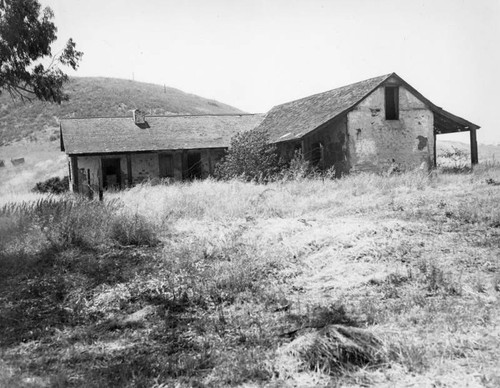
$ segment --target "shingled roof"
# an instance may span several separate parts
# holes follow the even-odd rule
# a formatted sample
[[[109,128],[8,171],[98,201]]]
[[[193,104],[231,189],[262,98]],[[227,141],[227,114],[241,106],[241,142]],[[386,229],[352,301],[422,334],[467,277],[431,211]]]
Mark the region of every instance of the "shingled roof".
[[[65,119],[60,120],[61,142],[61,150],[71,155],[170,150],[181,149],[224,148],[229,146],[231,137],[238,132],[253,129],[261,123],[264,115],[240,114],[232,115],[189,115],[167,116],[146,116],[146,123],[142,125],[136,125],[132,117]]]
[[[454,127],[450,127],[445,132],[455,132],[471,128],[478,129],[478,126],[448,112],[437,106],[424,97],[395,73],[383,75],[328,91],[310,96],[273,107],[267,114],[258,128],[268,130],[270,137],[270,142],[276,142],[288,141],[300,138],[327,122],[336,118],[352,109],[375,90],[391,77],[395,78],[425,103],[439,118],[443,117],[452,122]]]

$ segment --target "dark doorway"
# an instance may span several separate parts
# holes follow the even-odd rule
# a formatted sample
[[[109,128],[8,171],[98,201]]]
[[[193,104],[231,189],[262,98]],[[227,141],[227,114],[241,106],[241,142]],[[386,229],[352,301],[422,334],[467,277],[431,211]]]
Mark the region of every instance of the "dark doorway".
[[[121,177],[120,162],[120,158],[114,158],[110,159],[102,159],[103,185],[103,189],[121,189]]]
[[[201,160],[201,153],[199,152],[188,152],[187,161],[187,179],[201,179],[202,175]]]
[[[173,156],[170,154],[160,154],[159,157],[159,170],[160,178],[173,178],[174,176],[173,160]]]

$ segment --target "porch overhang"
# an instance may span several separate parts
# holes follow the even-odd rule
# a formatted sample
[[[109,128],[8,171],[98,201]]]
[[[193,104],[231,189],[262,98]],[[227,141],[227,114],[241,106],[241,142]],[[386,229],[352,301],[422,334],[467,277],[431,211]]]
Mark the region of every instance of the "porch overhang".
[[[476,130],[480,128],[479,126],[468,121],[460,117],[454,115],[438,107],[433,107],[434,121],[434,165],[436,168],[437,164],[436,137],[439,134],[446,134],[470,131],[470,146],[471,164],[474,165],[478,163],[478,152]]]
[[[442,134],[462,132],[466,131],[475,130],[479,129],[480,127],[466,120],[452,114],[441,109],[442,110],[433,110],[434,116],[434,130],[436,134]]]

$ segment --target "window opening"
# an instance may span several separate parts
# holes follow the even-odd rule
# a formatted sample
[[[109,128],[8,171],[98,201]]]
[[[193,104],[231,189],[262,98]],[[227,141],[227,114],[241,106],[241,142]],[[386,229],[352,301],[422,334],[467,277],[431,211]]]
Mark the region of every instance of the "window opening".
[[[399,120],[399,87],[385,87],[385,108],[386,120]]]

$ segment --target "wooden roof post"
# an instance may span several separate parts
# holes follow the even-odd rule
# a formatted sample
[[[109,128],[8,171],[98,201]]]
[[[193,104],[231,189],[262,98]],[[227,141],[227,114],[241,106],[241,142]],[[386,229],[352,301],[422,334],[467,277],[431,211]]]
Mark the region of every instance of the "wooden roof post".
[[[103,201],[103,167],[102,156],[99,161],[98,181],[99,201]]]
[[[434,136],[433,153],[433,168],[437,168],[437,136],[435,128],[433,132],[434,133],[433,138]]]
[[[128,185],[129,189],[133,184],[132,167],[131,154],[129,153],[126,154],[127,168],[127,175]]]
[[[73,193],[79,193],[79,175],[78,164],[78,160],[76,156],[71,156],[70,158],[71,164],[72,184],[72,189]]]
[[[476,129],[470,129],[470,137],[471,157],[471,165],[479,164],[478,163],[478,149],[477,144]]]

